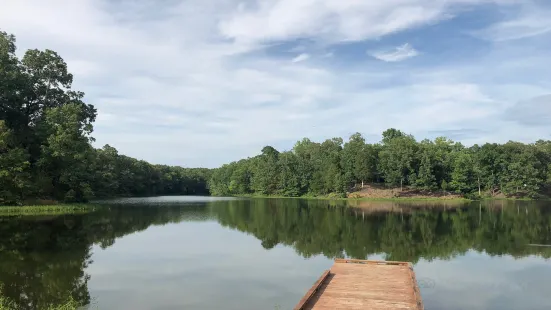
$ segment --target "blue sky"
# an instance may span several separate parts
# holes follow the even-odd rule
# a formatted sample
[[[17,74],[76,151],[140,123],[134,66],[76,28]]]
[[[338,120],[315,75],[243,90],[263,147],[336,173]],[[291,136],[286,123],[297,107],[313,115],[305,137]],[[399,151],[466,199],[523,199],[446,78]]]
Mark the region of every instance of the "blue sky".
[[[17,35],[19,54],[30,48],[52,49],[60,53],[75,76],[74,88],[86,93],[86,101],[97,106],[99,114],[95,127],[96,146],[111,144],[122,153],[154,163],[210,167],[257,154],[265,144],[290,150],[296,140],[306,137],[318,140],[360,132],[371,142],[377,142],[383,130],[393,126],[413,134],[419,139],[444,135],[467,144],[515,140],[528,142],[551,137],[551,0],[249,0],[173,0],[160,2],[151,0],[81,0],[77,1],[1,0],[0,29]]]

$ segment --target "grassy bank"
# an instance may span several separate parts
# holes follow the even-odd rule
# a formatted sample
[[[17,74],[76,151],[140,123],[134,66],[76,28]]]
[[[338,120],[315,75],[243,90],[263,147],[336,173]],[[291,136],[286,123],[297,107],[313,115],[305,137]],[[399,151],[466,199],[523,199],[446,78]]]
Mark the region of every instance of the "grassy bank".
[[[73,300],[69,300],[68,302],[62,305],[51,305],[46,308],[42,309],[45,310],[76,310],[80,308],[80,306],[77,302]],[[8,299],[2,296],[0,296],[0,310],[16,310],[23,309],[14,303],[12,302]]]
[[[20,206],[0,206],[0,216],[32,215],[52,215],[75,214],[82,214],[91,212],[95,210],[98,206],[83,204],[77,204],[75,205],[42,205]]]
[[[75,310],[80,308],[82,306],[76,301],[75,301],[73,297],[69,297],[69,299],[64,303],[60,305],[50,305],[41,309],[48,310]],[[3,295],[3,286],[4,285],[0,284],[0,310],[18,310],[22,308],[13,301]]]
[[[281,199],[301,199],[324,200],[330,200],[353,201],[371,201],[375,202],[379,201],[386,202],[451,202],[469,202],[473,200],[458,197],[456,198],[426,197],[377,197],[379,198],[371,197],[340,197],[336,195],[316,196],[303,196],[293,197],[273,195],[260,195],[254,194],[252,195],[240,195],[234,196],[240,198],[255,198],[262,199],[260,198]]]

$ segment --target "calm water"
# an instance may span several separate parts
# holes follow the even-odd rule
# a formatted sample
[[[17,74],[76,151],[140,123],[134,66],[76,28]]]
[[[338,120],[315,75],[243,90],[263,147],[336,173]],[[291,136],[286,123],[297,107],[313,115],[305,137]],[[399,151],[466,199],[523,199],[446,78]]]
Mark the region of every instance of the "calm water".
[[[409,261],[414,263],[426,309],[551,309],[551,247],[533,246],[529,244],[551,244],[551,204],[505,202],[477,203],[456,208],[445,206],[423,207],[390,203],[370,203],[345,209],[342,202],[285,199],[258,200],[218,199],[194,197],[160,197],[155,198],[118,200],[94,213],[83,215],[29,217],[0,217],[0,282],[4,294],[17,302],[24,309],[42,309],[45,305],[62,303],[71,296],[83,302],[90,302],[92,309],[291,309],[323,271],[331,267],[333,258],[344,257]]]

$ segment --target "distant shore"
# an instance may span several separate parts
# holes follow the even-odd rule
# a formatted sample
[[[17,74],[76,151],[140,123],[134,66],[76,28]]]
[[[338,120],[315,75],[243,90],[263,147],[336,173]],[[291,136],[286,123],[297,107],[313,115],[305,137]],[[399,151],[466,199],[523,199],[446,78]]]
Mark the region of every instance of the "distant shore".
[[[294,197],[274,195],[263,195],[253,194],[251,195],[237,195],[233,197],[242,198],[255,198],[260,199],[264,198],[269,199],[300,199],[323,200],[330,200],[353,201],[387,201],[391,202],[393,201],[397,202],[420,201],[430,201],[453,202],[469,202],[474,200],[460,197],[449,198],[431,197],[340,197],[336,195],[314,196],[300,196]]]

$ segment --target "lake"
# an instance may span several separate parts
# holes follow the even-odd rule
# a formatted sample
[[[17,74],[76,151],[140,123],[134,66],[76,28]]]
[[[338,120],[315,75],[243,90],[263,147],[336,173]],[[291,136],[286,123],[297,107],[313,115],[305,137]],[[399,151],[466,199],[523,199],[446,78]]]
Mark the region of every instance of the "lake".
[[[0,217],[0,283],[4,295],[12,299],[23,309],[41,309],[50,304],[61,304],[72,297],[94,309],[292,309],[323,271],[330,268],[335,258],[381,259],[413,262],[426,309],[551,309],[551,248],[542,245],[551,245],[551,205],[547,202],[521,202],[501,201],[481,202],[459,205],[443,205],[431,203],[356,202],[290,199],[242,199],[198,197],[125,198],[101,203],[103,206],[88,214],[45,216]]]

